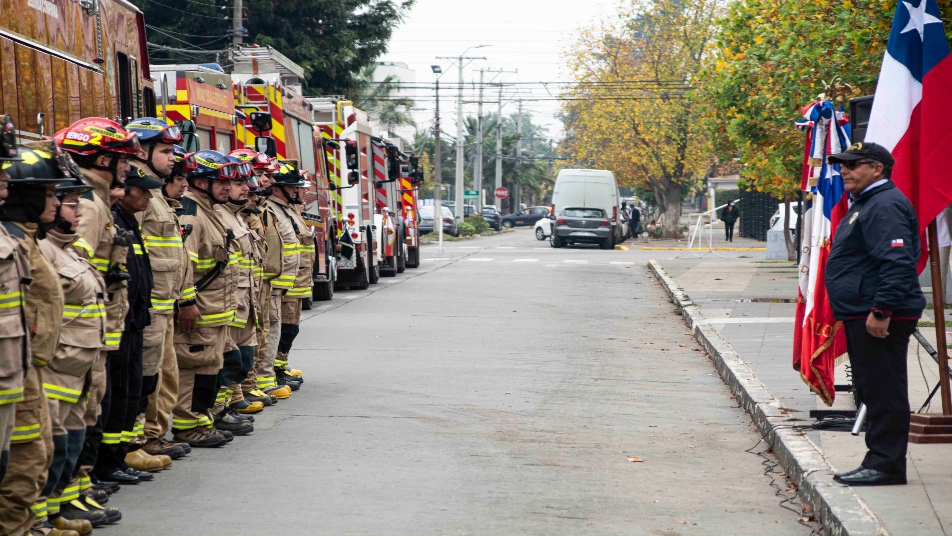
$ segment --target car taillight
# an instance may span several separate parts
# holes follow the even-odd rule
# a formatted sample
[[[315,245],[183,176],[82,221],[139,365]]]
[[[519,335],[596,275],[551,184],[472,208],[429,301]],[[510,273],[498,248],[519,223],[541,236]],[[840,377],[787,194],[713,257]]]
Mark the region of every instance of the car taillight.
[[[610,226],[610,222],[606,220],[601,222],[601,226]]]
[[[566,224],[566,220],[564,219],[558,219],[557,221],[556,219],[556,224],[559,225],[564,225]]]
[[[550,214],[554,215],[555,211],[555,206],[553,202],[550,207]]]
[[[613,212],[612,219],[613,221],[617,221],[618,217],[618,207],[616,206],[617,207],[613,207]]]
[[[453,221],[452,218],[446,217],[445,218],[444,216],[443,221],[448,223]]]

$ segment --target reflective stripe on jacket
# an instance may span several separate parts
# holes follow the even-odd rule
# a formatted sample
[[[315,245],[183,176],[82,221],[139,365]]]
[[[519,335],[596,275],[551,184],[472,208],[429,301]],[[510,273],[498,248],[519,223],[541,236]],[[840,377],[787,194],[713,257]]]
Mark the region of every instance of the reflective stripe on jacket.
[[[30,268],[26,251],[17,238],[24,233],[11,222],[1,222],[0,227],[0,406],[24,400],[24,373],[30,364],[29,355],[30,351],[27,336],[29,330],[26,321],[24,307],[30,275]]]
[[[183,285],[188,264],[188,256],[185,250],[179,223],[174,210],[181,204],[174,200],[168,200],[157,192],[153,192],[153,196],[146,210],[136,215],[140,223],[143,240],[148,252],[153,275],[152,310],[157,314],[173,314],[176,302],[183,297]]]

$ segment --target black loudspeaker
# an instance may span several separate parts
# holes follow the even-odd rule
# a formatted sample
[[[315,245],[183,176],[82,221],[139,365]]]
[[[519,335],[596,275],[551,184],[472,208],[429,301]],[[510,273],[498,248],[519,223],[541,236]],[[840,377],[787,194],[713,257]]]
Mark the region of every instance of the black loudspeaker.
[[[864,141],[870,117],[873,104],[873,96],[864,96],[851,99],[849,103],[849,112],[851,132],[851,143],[855,143]]]

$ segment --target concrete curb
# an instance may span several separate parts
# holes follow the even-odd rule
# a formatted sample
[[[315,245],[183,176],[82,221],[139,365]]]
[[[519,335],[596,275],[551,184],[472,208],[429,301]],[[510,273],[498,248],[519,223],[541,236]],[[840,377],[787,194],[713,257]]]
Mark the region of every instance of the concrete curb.
[[[779,426],[794,424],[783,412],[781,402],[772,395],[740,357],[710,325],[684,292],[655,260],[651,260],[648,267],[672,300],[680,309],[685,322],[694,332],[694,336],[710,356],[718,372],[760,431],[772,443],[774,453],[789,479],[796,484],[801,499],[812,506],[815,517],[831,536],[868,536],[889,534],[866,504],[848,487],[839,485],[832,481],[833,470],[818,446],[800,431],[787,428],[774,429]]]

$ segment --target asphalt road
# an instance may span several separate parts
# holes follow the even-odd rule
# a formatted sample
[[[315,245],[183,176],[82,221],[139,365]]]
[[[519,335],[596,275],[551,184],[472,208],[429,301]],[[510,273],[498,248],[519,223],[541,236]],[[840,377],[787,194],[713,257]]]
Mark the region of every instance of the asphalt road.
[[[745,452],[759,437],[644,266],[648,258],[673,256],[671,252],[613,251],[586,248],[553,250],[524,229],[504,235],[445,245],[449,258],[436,261],[436,246],[425,247],[422,266],[362,291],[343,292],[306,314],[289,362],[304,371],[306,383],[293,397],[258,415],[255,433],[215,450],[197,450],[152,481],[121,490],[108,504],[122,509],[124,521],[102,534],[170,535],[303,534],[457,535],[702,534],[809,534],[792,513],[781,508],[759,457]]]

